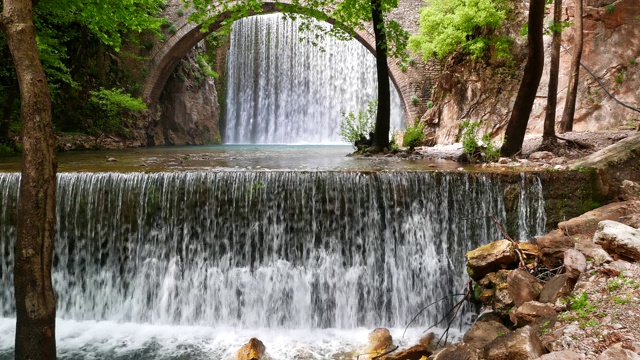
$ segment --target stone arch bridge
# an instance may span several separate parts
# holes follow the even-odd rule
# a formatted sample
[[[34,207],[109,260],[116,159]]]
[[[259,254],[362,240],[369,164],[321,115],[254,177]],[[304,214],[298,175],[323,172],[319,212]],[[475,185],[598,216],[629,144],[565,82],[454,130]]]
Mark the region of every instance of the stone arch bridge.
[[[220,28],[220,21],[224,20],[225,14],[220,15],[218,21],[209,27],[206,31],[202,31],[202,25],[192,23],[187,21],[188,13],[184,13],[182,0],[170,0],[164,12],[171,21],[176,30],[166,41],[156,46],[153,50],[146,65],[148,72],[143,91],[142,99],[149,105],[156,104],[165,85],[171,74],[180,61],[193,48],[210,33],[214,32]],[[390,77],[399,94],[404,106],[406,118],[412,120],[421,117],[427,109],[426,102],[430,99],[432,86],[429,73],[436,71],[416,57],[414,65],[408,67],[403,71],[395,59],[389,59],[388,64],[390,72]],[[423,4],[423,0],[400,0],[398,7],[391,12],[388,16],[398,22],[410,33],[416,33],[418,28],[419,9]],[[372,26],[369,24],[365,29],[357,31],[354,38],[375,55],[375,43]],[[271,0],[262,0],[262,14],[281,12],[275,1]],[[288,0],[280,0],[279,4],[287,4]],[[176,15],[180,12],[182,16]]]

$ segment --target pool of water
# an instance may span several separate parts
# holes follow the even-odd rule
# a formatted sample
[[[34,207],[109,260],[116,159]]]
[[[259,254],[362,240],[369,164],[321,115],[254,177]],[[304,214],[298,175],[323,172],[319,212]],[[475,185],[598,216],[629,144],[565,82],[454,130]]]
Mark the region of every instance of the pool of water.
[[[347,156],[354,151],[351,146],[333,145],[218,145],[210,146],[157,147],[101,151],[83,151],[58,153],[59,172],[147,172],[212,170],[216,171],[235,170],[285,170],[308,171],[394,171],[454,170],[461,165],[453,161],[424,159],[420,160],[410,160],[393,157],[353,157]],[[0,158],[0,172],[20,171],[20,157]]]

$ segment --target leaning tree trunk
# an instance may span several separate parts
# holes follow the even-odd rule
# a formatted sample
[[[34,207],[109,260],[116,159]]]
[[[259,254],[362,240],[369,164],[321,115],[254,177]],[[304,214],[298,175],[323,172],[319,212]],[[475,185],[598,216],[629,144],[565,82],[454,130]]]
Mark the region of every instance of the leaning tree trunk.
[[[384,27],[384,22],[383,13],[381,7],[381,0],[371,0],[372,19],[374,31],[376,47],[376,63],[378,86],[378,105],[373,140],[373,146],[377,147],[381,149],[389,147],[390,115],[390,95],[389,72],[387,62],[387,39]]]
[[[545,5],[545,0],[531,0],[530,5],[528,19],[528,56],[524,71],[523,77],[505,133],[505,141],[501,148],[501,155],[506,156],[512,156],[520,152],[524,138],[528,121],[533,105],[543,70],[544,62],[543,33],[543,24]]]
[[[550,71],[548,89],[547,105],[545,114],[542,143],[542,148],[552,148],[557,142],[555,131],[555,122],[557,102],[557,96],[559,69],[559,65],[561,38],[562,27],[561,22],[562,0],[554,0],[554,11],[552,31],[553,32],[552,43],[550,58]]]
[[[569,84],[562,118],[560,126],[560,131],[561,133],[573,131],[573,124],[575,112],[578,85],[580,68],[580,64],[583,48],[583,7],[582,0],[575,0],[575,9],[574,13],[575,29],[575,47],[572,55],[569,79]]]
[[[17,236],[15,251],[14,279],[17,319],[15,346],[15,359],[43,360],[56,358],[55,331],[55,317],[56,299],[53,291],[51,276],[54,230],[56,178],[56,165],[50,96],[47,81],[39,57],[33,20],[32,2],[28,0],[3,0],[3,13],[0,19],[15,67],[20,89],[23,151],[22,170],[18,207]]]

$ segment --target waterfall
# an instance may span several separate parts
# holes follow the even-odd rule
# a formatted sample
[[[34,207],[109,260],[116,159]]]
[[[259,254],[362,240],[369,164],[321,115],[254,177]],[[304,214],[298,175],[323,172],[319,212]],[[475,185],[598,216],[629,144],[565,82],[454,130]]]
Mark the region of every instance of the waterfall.
[[[57,316],[63,319],[181,325],[224,326],[243,328],[344,328],[388,326],[402,327],[425,305],[448,294],[461,292],[465,287],[464,254],[469,249],[501,237],[489,214],[505,222],[504,190],[498,179],[486,174],[440,173],[255,172],[129,173],[66,173],[58,175],[57,216],[53,279],[58,299]],[[0,174],[0,318],[15,316],[12,273],[19,174]],[[417,319],[416,326],[432,325],[456,300],[439,302]],[[536,201],[520,202],[520,207],[539,209]],[[543,227],[529,216],[526,225],[537,224],[539,234]],[[541,189],[531,185],[526,191],[539,194]]]
[[[339,133],[339,125],[342,119],[341,111],[358,113],[360,109],[365,110],[368,101],[377,99],[377,83],[374,56],[361,44],[355,40],[341,41],[328,36],[319,40],[318,47],[300,39],[302,34],[298,32],[299,21],[281,19],[283,14],[272,14],[244,18],[233,23],[228,54],[224,142],[230,144],[255,144],[342,143]],[[392,104],[391,129],[403,129],[404,116],[400,99],[392,82],[391,87]],[[328,24],[314,22],[315,25],[327,28]]]

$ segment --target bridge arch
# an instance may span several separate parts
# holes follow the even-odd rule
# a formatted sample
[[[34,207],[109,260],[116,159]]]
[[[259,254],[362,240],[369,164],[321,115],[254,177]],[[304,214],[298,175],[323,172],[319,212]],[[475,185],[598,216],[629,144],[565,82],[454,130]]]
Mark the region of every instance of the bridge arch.
[[[178,24],[176,32],[152,52],[147,65],[148,73],[146,78],[142,96],[143,101],[150,107],[156,104],[165,85],[175,68],[191,49],[208,35],[221,28],[221,22],[228,17],[229,13],[224,13],[218,16],[218,20],[209,27],[206,31],[202,31],[202,25],[193,23],[183,20]],[[406,74],[393,59],[389,59],[388,64],[390,79],[397,90],[403,105],[406,120],[418,117],[411,105],[411,88],[409,79]],[[367,29],[355,31],[354,38],[359,42],[375,56],[375,38],[372,32]],[[252,13],[248,16],[282,12],[282,8],[277,5],[289,2],[280,0],[279,4],[268,0],[262,3],[262,12]],[[332,23],[331,18],[327,22]]]

